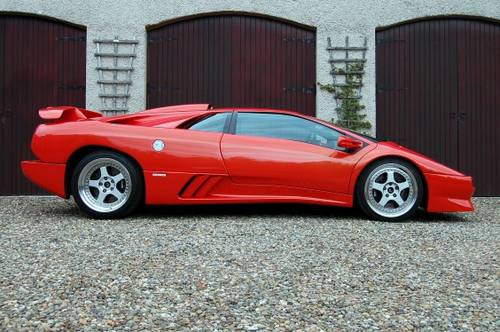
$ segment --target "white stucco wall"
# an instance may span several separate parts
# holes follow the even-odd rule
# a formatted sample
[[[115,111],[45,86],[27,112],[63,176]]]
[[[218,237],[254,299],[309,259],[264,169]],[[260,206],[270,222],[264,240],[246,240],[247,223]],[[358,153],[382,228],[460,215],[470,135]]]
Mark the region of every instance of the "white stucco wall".
[[[86,93],[87,107],[91,109],[99,109],[100,105],[97,76],[94,39],[112,38],[116,35],[123,39],[137,39],[139,43],[129,103],[129,110],[135,112],[145,108],[146,86],[146,33],[145,26],[178,17],[201,13],[221,11],[239,11],[259,13],[284,18],[317,28],[317,82],[331,83],[330,68],[326,49],[327,37],[331,37],[335,44],[342,44],[346,35],[350,36],[352,43],[357,39],[361,42],[363,36],[368,37],[368,46],[365,82],[362,94],[369,120],[375,125],[375,28],[411,19],[429,16],[446,15],[460,15],[479,16],[500,19],[500,4],[499,0],[372,0],[273,0],[115,0],[88,0],[79,2],[72,0],[0,0],[0,12],[19,12],[44,15],[82,25],[87,26],[87,88]],[[329,93],[318,90],[317,97],[317,116],[324,119],[331,119],[334,114],[335,102]]]

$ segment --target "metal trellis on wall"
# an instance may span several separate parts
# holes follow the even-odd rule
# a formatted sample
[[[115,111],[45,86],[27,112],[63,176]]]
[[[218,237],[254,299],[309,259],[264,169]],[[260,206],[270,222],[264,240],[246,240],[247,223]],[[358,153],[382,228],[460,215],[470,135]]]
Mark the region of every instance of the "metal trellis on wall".
[[[101,112],[106,115],[110,115],[123,114],[128,112],[128,99],[130,96],[130,88],[132,84],[132,80],[133,62],[136,56],[137,40],[120,40],[117,36],[113,39],[94,40],[96,47],[97,68],[99,75],[98,82],[100,89],[99,96],[101,100]]]
[[[344,100],[360,99],[362,98],[361,91],[363,85],[364,65],[366,61],[367,39],[365,36],[364,39],[363,46],[350,46],[349,37],[346,35],[344,46],[333,46],[330,38],[327,39],[327,50],[329,53],[329,62],[331,66],[332,84],[334,98],[336,102],[336,111],[338,112]],[[355,90],[353,94],[346,95],[342,93],[344,87]],[[360,64],[361,69],[351,68],[357,64]],[[344,120],[339,118],[341,123]],[[345,125],[349,126],[351,124],[347,123]]]

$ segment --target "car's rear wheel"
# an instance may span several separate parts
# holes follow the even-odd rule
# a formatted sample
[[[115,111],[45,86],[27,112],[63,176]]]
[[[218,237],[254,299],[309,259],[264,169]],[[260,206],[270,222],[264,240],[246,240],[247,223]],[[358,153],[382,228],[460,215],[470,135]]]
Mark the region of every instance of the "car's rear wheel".
[[[369,216],[377,220],[390,221],[398,221],[406,219],[413,215],[420,205],[422,201],[424,190],[422,179],[420,174],[416,168],[408,162],[397,159],[387,159],[378,161],[367,167],[361,175],[357,185],[356,192],[358,203],[362,210]]]
[[[109,151],[96,151],[86,156],[79,161],[73,172],[71,182],[71,191],[74,198],[80,209],[89,215],[96,218],[114,218],[126,216],[135,210],[140,203],[143,191],[143,182],[139,167],[131,160],[127,157],[115,152]]]

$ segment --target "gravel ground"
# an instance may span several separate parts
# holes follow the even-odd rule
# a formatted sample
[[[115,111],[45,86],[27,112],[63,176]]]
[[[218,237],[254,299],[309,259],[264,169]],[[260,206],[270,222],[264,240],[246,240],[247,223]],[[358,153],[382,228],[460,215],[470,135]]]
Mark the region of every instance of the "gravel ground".
[[[468,214],[419,214],[411,221],[404,223],[384,223],[367,220],[356,210],[294,205],[149,208],[126,220],[91,220],[81,215],[73,202],[51,197],[1,197],[0,202],[0,329],[72,330],[187,329],[218,330],[375,330],[379,329],[408,330],[500,330],[500,271],[499,266],[500,198],[475,199],[476,212]]]

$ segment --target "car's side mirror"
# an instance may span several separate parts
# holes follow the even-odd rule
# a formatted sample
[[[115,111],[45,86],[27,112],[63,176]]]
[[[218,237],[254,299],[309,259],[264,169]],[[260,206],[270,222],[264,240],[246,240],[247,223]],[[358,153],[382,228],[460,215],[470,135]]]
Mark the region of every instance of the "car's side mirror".
[[[337,146],[345,149],[349,151],[351,150],[355,150],[360,148],[363,146],[363,142],[360,141],[346,136],[340,136],[337,141]]]

